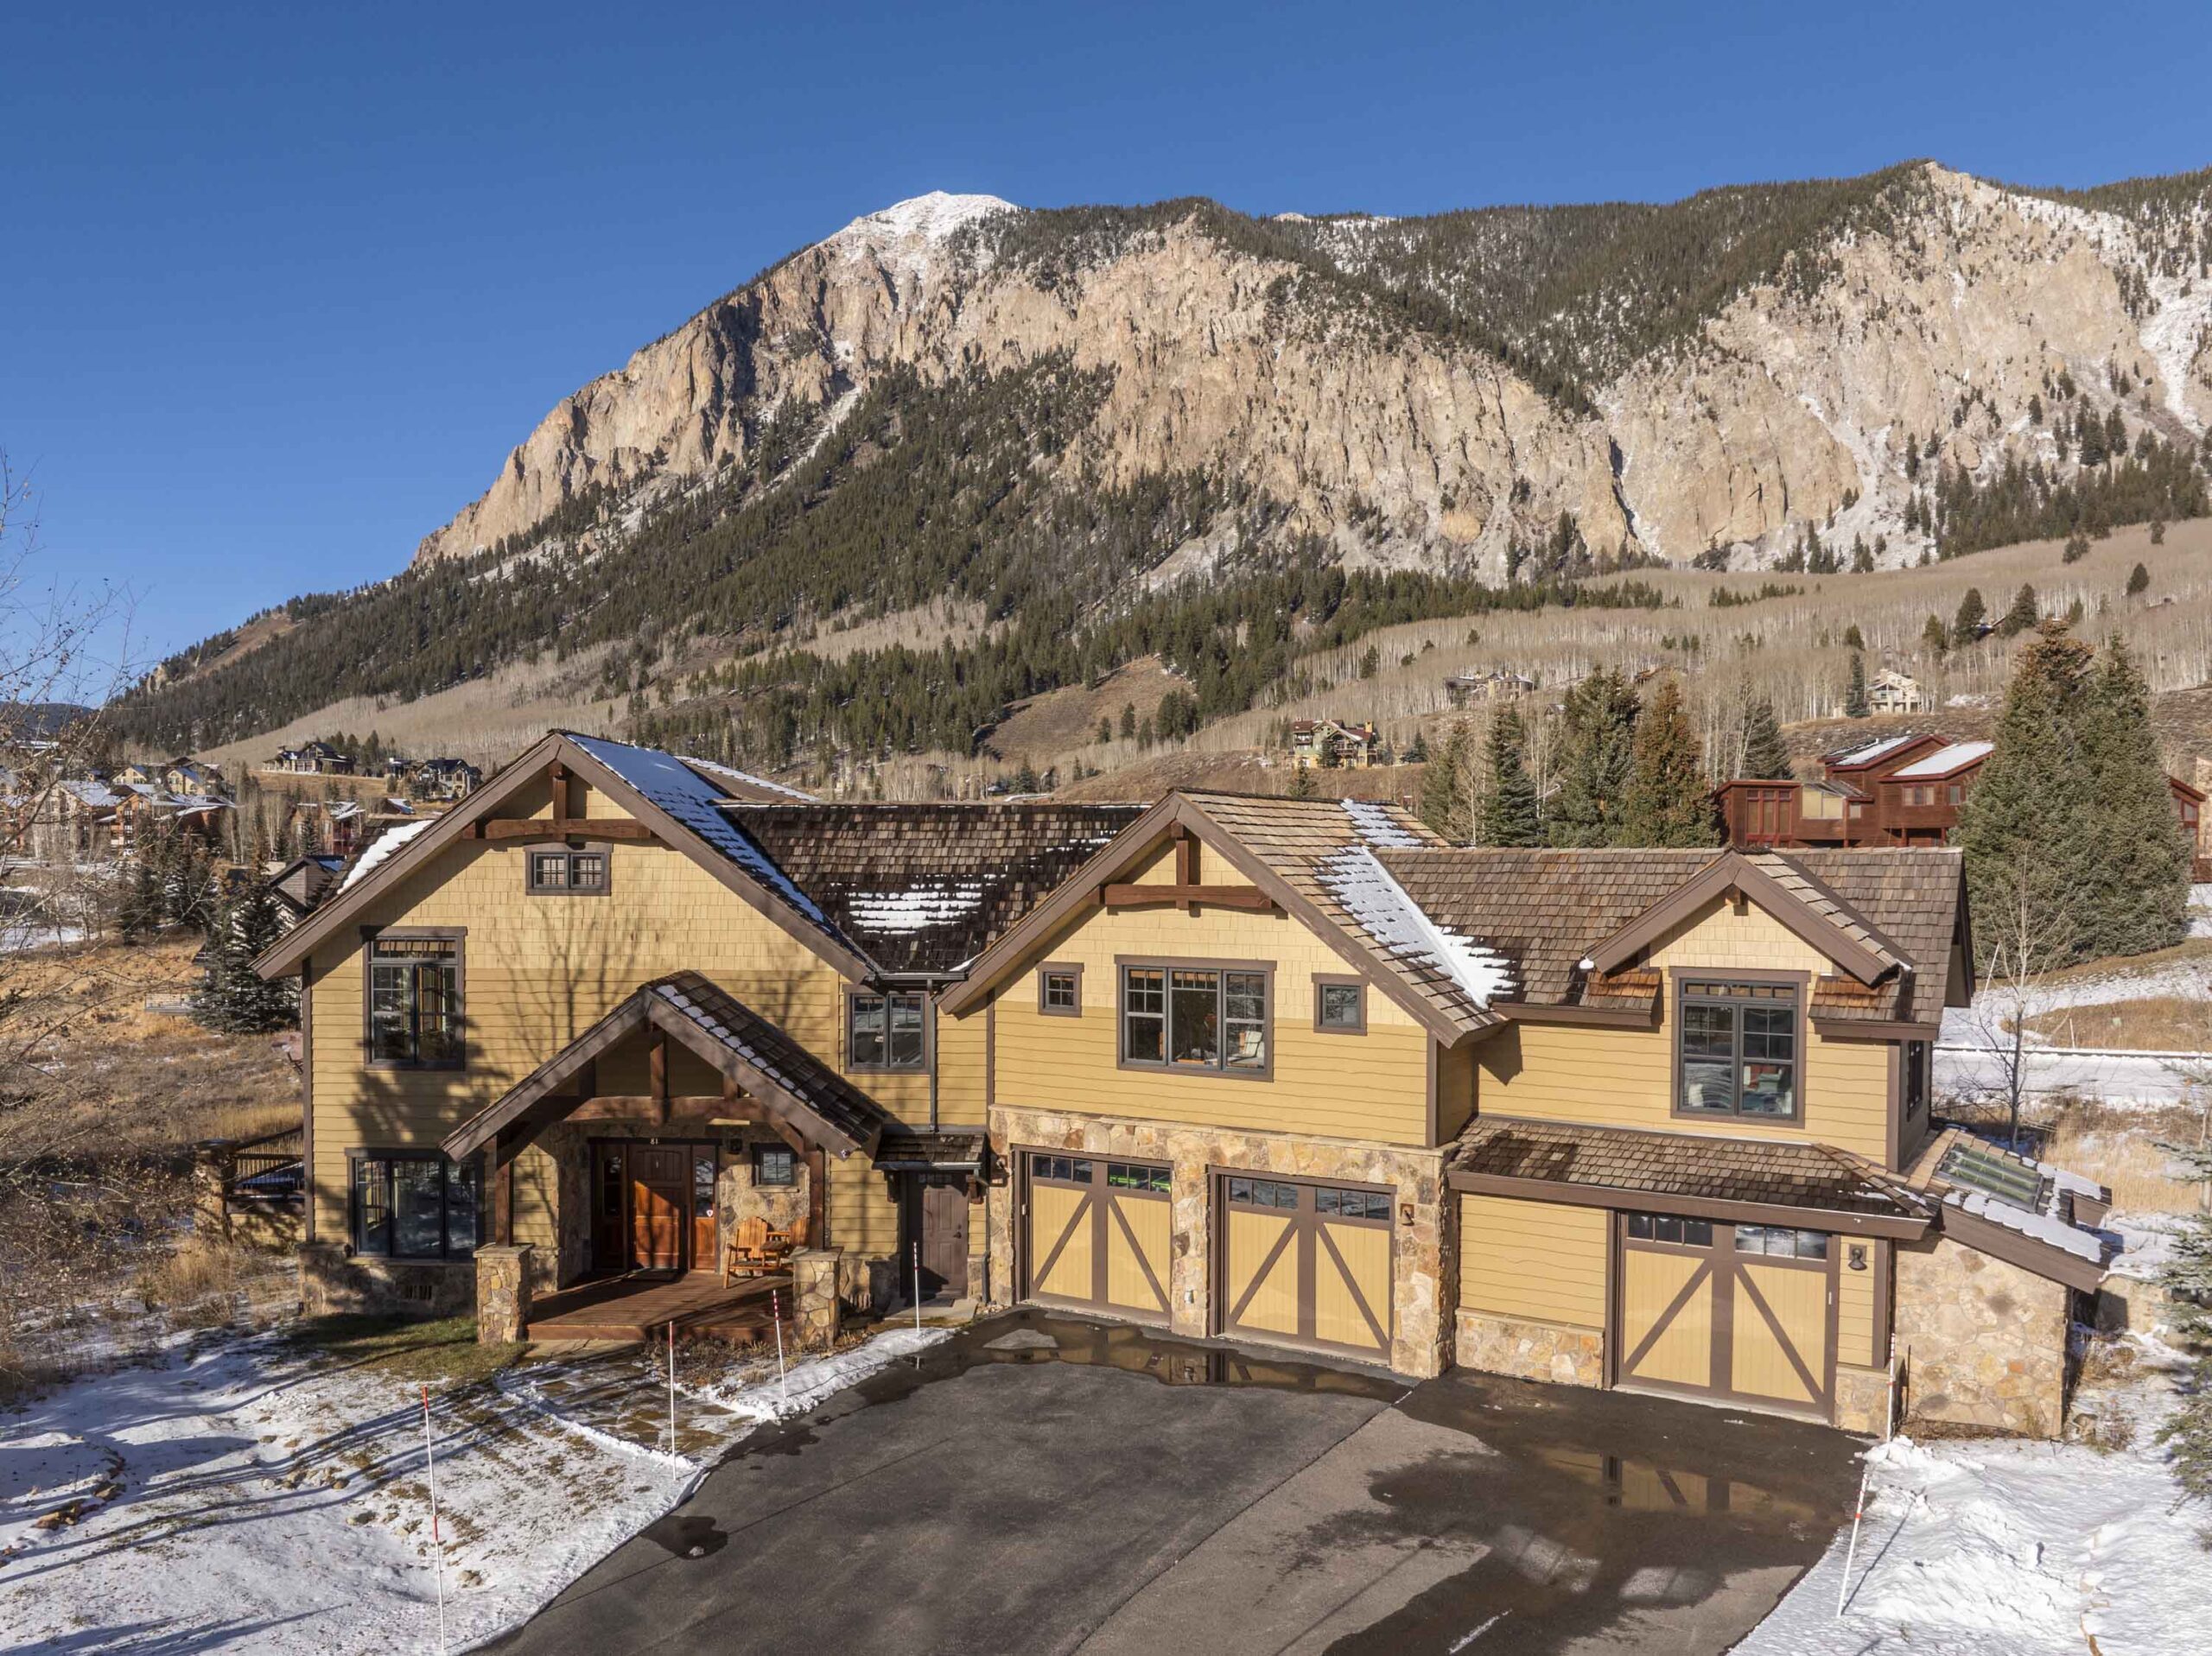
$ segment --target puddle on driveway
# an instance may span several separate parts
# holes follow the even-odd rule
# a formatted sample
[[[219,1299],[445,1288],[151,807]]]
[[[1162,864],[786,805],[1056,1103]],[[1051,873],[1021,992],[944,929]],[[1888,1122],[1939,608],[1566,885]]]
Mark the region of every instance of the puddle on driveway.
[[[703,1558],[719,1551],[728,1544],[728,1537],[711,1517],[678,1513],[655,1521],[640,1532],[641,1538],[664,1548],[675,1558],[690,1559]]]

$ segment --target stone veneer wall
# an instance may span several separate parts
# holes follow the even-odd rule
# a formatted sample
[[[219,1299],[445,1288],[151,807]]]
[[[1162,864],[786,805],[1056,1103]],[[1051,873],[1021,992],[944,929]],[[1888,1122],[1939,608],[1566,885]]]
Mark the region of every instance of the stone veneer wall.
[[[1906,1418],[1974,1426],[2043,1438],[2057,1437],[2062,1431],[2067,1381],[2069,1290],[1943,1236],[1895,1246],[1896,1323],[1907,1352]]]
[[[1462,1307],[1456,1317],[1455,1361],[1463,1367],[1516,1378],[1595,1387],[1605,1385],[1603,1331],[1469,1310]]]
[[[1442,1151],[1001,1107],[990,1112],[989,1135],[994,1158],[1013,1175],[1020,1150],[1035,1149],[1169,1163],[1172,1166],[1171,1326],[1175,1332],[1203,1338],[1212,1331],[1211,1175],[1216,1169],[1392,1186],[1399,1205],[1412,1203],[1414,1222],[1395,1226],[1391,1368],[1423,1379],[1441,1373],[1446,1363],[1454,1275],[1446,1266]],[[1011,1177],[992,1187],[988,1199],[992,1304],[1010,1304],[1015,1285],[1014,1180]]]
[[[397,1260],[369,1256],[349,1258],[339,1243],[303,1243],[298,1250],[302,1310],[309,1317],[340,1314],[397,1312],[435,1317],[472,1312],[476,1304],[476,1273],[472,1261]]]

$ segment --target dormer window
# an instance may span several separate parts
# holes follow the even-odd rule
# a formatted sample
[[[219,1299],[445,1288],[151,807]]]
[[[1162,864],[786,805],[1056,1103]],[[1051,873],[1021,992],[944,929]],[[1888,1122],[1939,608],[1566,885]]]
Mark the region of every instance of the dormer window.
[[[1678,990],[1676,1113],[1686,1115],[1718,1115],[1793,1122],[1801,1117],[1799,993],[1794,982],[1743,981],[1681,978]]]

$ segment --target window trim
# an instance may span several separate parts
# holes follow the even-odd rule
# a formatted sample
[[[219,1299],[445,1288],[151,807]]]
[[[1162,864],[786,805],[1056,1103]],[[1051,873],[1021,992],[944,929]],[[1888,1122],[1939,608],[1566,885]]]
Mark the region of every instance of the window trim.
[[[1276,1057],[1276,966],[1273,961],[1185,957],[1118,955],[1115,956],[1116,1068],[1147,1075],[1174,1074],[1201,1079],[1227,1079],[1239,1081],[1273,1081]],[[1264,1010],[1262,1023],[1266,1063],[1257,1069],[1230,1068],[1224,1061],[1211,1067],[1129,1059],[1127,1046],[1127,973],[1130,968],[1161,970],[1169,974],[1166,987],[1172,1018],[1173,972],[1181,970],[1256,974],[1263,978]]]
[[[1313,976],[1313,1029],[1315,1033],[1333,1036],[1364,1035],[1368,1031],[1366,979],[1356,974],[1317,974]],[[1328,987],[1351,987],[1357,992],[1356,1021],[1351,1024],[1329,1024],[1323,1020],[1323,991]]]
[[[491,1244],[486,1231],[490,1211],[488,1169],[482,1152],[454,1160],[435,1147],[415,1146],[348,1146],[344,1152],[346,1163],[346,1246],[349,1257],[383,1259],[410,1266],[467,1265],[472,1263],[477,1250]],[[397,1163],[402,1161],[420,1161],[438,1164],[449,1179],[451,1171],[473,1164],[477,1169],[477,1240],[467,1253],[452,1252],[448,1243],[449,1220],[444,1181],[441,1190],[441,1252],[435,1255],[409,1255],[362,1246],[359,1208],[359,1164],[364,1162]],[[386,1226],[389,1233],[391,1205],[388,1198]]]
[[[571,841],[565,844],[547,846],[533,845],[524,847],[524,888],[526,895],[536,896],[595,898],[611,895],[613,864],[611,842]],[[539,859],[551,854],[563,857],[572,873],[575,857],[587,853],[599,856],[605,876],[598,885],[586,889],[570,883],[561,885],[541,885],[537,876]]]
[[[935,998],[924,988],[876,987],[848,983],[843,988],[842,1073],[899,1075],[927,1075],[933,1071],[936,1056],[936,1031]],[[922,1003],[922,1051],[918,1062],[909,1065],[888,1062],[890,1049],[889,1001],[895,996],[913,996]],[[886,1063],[863,1063],[854,1060],[855,1001],[861,996],[883,999],[886,1003],[885,1047]]]
[[[1084,968],[1081,963],[1064,961],[1046,961],[1037,968],[1037,1011],[1041,1017],[1080,1018],[1083,1013],[1083,987]],[[1065,975],[1073,978],[1075,1005],[1068,1007],[1056,1007],[1050,1005],[1047,997],[1047,978],[1052,975]]]
[[[1671,1118],[1688,1120],[1805,1129],[1808,1117],[1810,972],[1674,966],[1670,968],[1668,1019],[1672,1030],[1670,1040],[1669,1114]],[[1793,1114],[1786,1116],[1745,1113],[1740,1107],[1740,1074],[1737,1081],[1738,1105],[1727,1112],[1685,1108],[1682,1095],[1682,1044],[1687,1025],[1683,985],[1686,980],[1725,982],[1766,986],[1786,985],[1793,987],[1795,1095]],[[1738,1023],[1737,1063],[1740,1071],[1741,1031]]]
[[[365,1069],[406,1072],[452,1073],[467,1071],[468,1060],[466,926],[436,927],[361,927],[361,1050]],[[386,942],[441,941],[454,943],[454,994],[457,1004],[455,1038],[456,1056],[449,1061],[428,1062],[373,1056],[373,976],[376,943]]]

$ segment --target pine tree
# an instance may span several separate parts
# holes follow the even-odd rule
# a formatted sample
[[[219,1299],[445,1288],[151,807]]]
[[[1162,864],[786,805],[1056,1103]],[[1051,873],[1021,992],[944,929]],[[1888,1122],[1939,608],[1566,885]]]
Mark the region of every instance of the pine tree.
[[[1853,650],[1862,650],[1866,648],[1863,635],[1856,622],[1847,625],[1842,638],[1844,646]]]
[[[2126,584],[2126,594],[2130,597],[2139,596],[2147,590],[2150,580],[2147,569],[2145,564],[2138,562],[2132,569]]]
[[[1951,628],[1951,638],[1955,646],[1965,646],[1976,642],[1980,636],[1980,628],[1986,616],[1986,606],[1978,587],[1969,587],[1961,599]]]
[[[1616,844],[1660,847],[1694,847],[1717,843],[1718,817],[1704,771],[1702,748],[1684,706],[1678,682],[1670,677],[1662,683],[1636,723],[1633,741],[1633,767]]]
[[[1491,724],[1485,747],[1491,783],[1484,803],[1479,839],[1485,845],[1510,847],[1535,847],[1542,844],[1542,831],[1535,790],[1525,765],[1526,729],[1518,712],[1509,706]]]
[[[1789,779],[1792,774],[1789,752],[1770,700],[1762,695],[1750,701],[1745,718],[1745,745],[1741,776],[1755,779]]]
[[[2196,1357],[2190,1378],[2179,1389],[2177,1406],[2158,1435],[2171,1453],[2174,1474],[2184,1492],[2196,1501],[2212,1503],[2212,1216],[2201,1209],[2187,1218],[2159,1274],[2177,1337]],[[2212,1147],[2169,1143],[2160,1145],[2177,1163],[2176,1177],[2212,1190]]]
[[[2084,958],[2094,930],[2088,913],[2101,883],[2096,868],[2104,853],[2093,807],[2093,779],[2081,747],[2080,714],[2092,652],[2056,622],[2044,622],[2021,653],[1995,730],[1995,746],[1961,809],[1956,838],[1963,851],[1977,946],[1986,963],[2002,948],[2045,966]]]
[[[1441,837],[1454,844],[1465,844],[1471,837],[1471,824],[1468,821],[1462,779],[1473,752],[1473,738],[1466,720],[1456,721],[1441,752],[1432,756],[1424,772],[1419,813],[1423,821]]]
[[[1948,633],[1940,616],[1931,612],[1926,619],[1922,637],[1923,647],[1939,657],[1945,652],[1948,644]]]
[[[2012,605],[1994,629],[2000,637],[2012,638],[2034,625],[2040,616],[2038,600],[2032,585],[2023,583]]]
[[[2100,845],[2088,924],[2088,952],[2100,955],[2138,954],[2173,945],[2185,937],[2193,847],[2178,818],[2151,717],[2149,688],[2124,643],[2115,635],[2109,642],[2087,688],[2082,715],[2082,750],[2090,770],[2092,798]]]
[[[161,929],[162,904],[160,874],[149,855],[143,853],[135,858],[118,905],[116,921],[117,930],[125,942],[136,942],[151,936]]]
[[[1294,765],[1293,773],[1288,791],[1290,798],[1304,800],[1317,797],[1318,789],[1311,766]]]
[[[1427,764],[1429,758],[1429,751],[1424,733],[1417,730],[1413,741],[1407,748],[1402,756],[1402,762],[1405,764]]]
[[[211,1028],[238,1032],[257,1032],[284,1027],[295,1021],[297,1012],[296,992],[291,980],[264,980],[252,969],[252,962],[277,939],[283,930],[282,912],[267,885],[254,881],[219,904],[211,920],[204,955],[203,982],[194,1000],[194,1017]]]
[[[1594,673],[1571,689],[1565,700],[1563,733],[1559,767],[1560,789],[1548,828],[1552,843],[1565,847],[1593,847],[1615,843],[1634,766],[1634,730],[1641,707],[1632,687],[1618,669],[1606,669]]]
[[[1844,703],[1845,717],[1861,720],[1871,715],[1871,707],[1868,697],[1863,656],[1854,651],[1850,658],[1850,664]]]

